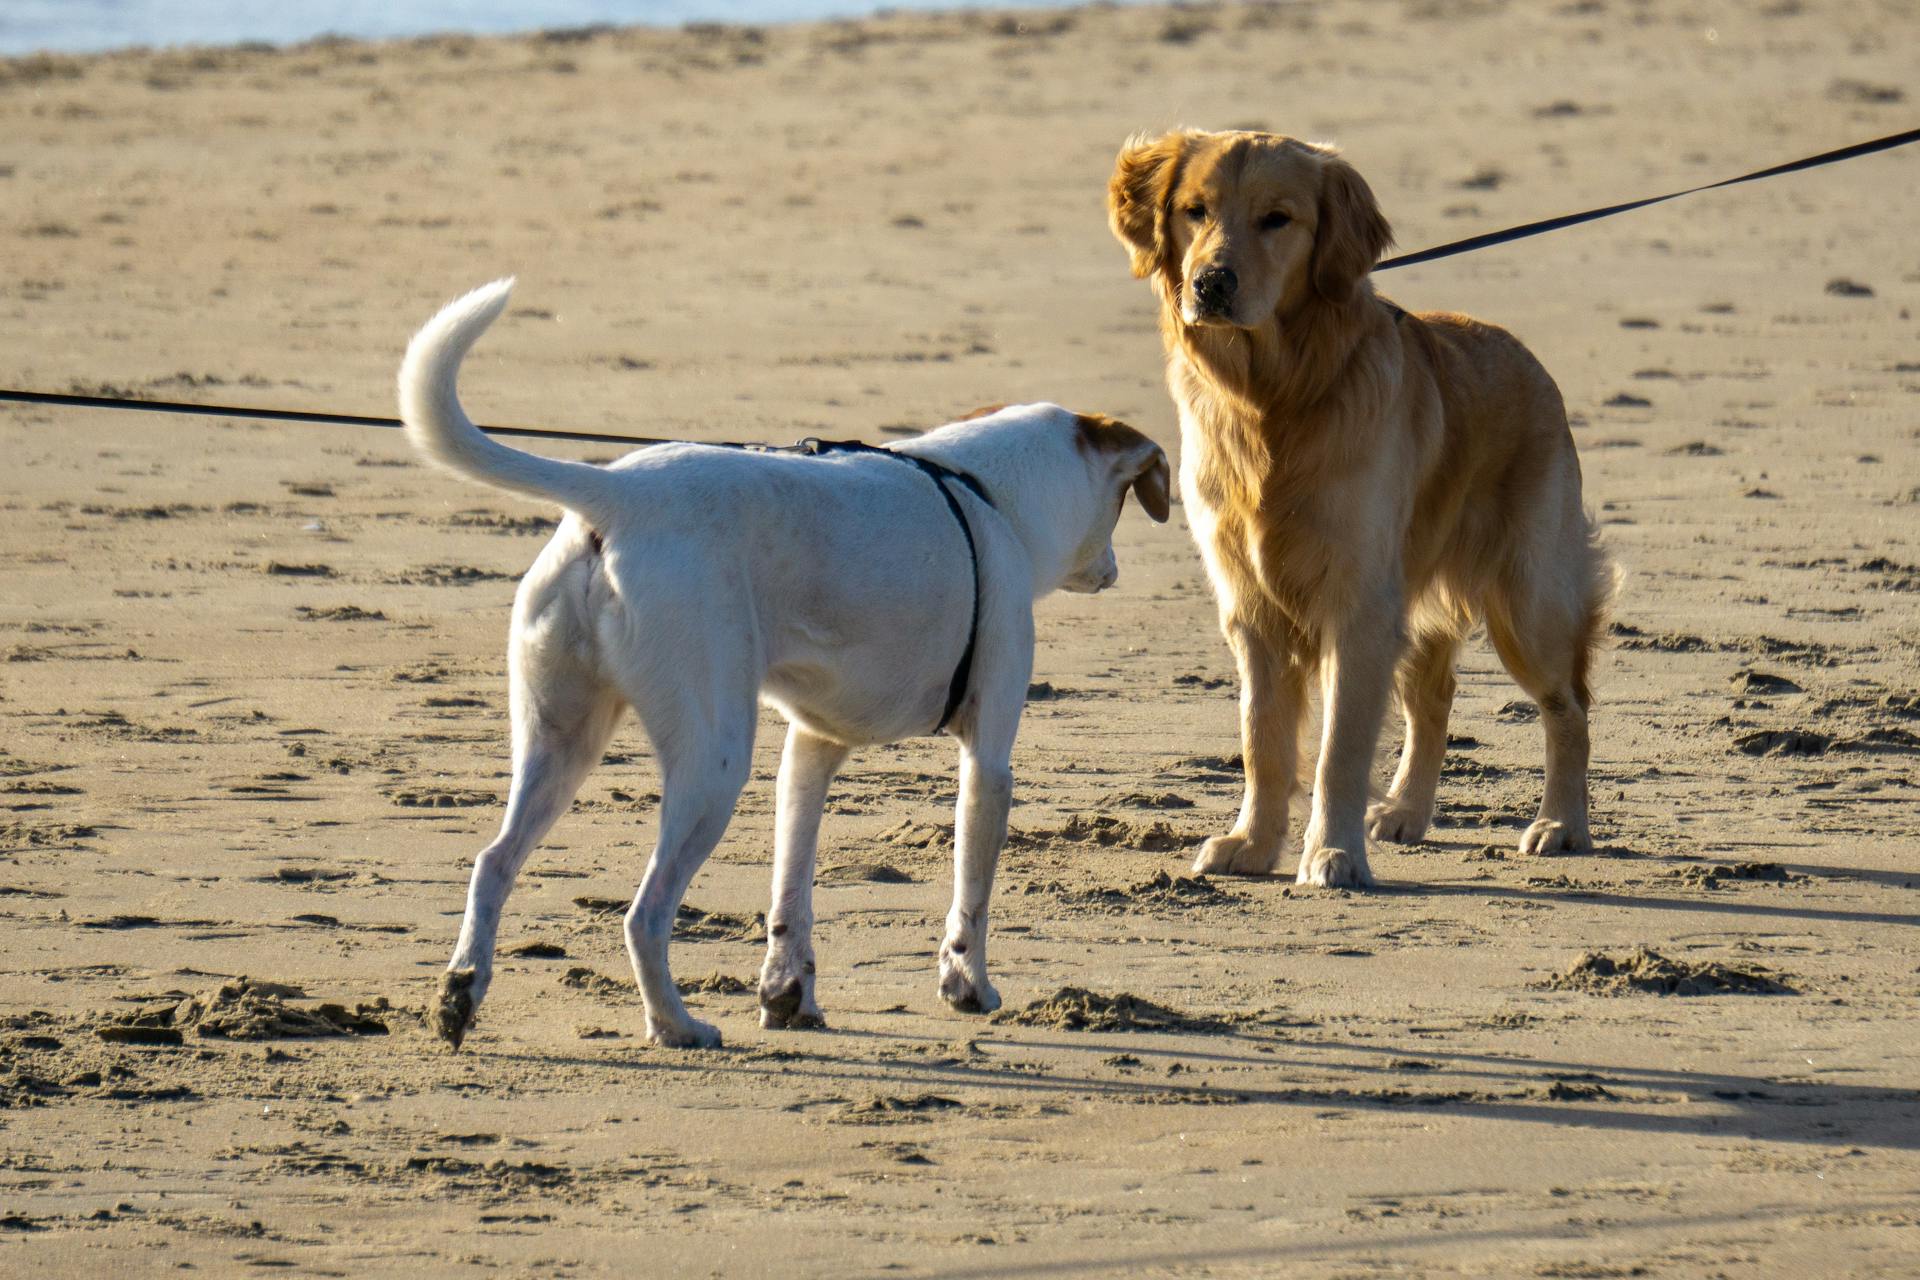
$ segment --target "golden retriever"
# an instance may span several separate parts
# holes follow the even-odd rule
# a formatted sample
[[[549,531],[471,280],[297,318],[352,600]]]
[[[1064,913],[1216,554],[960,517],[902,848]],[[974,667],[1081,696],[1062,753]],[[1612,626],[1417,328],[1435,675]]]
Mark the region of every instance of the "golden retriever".
[[[1319,677],[1325,723],[1297,881],[1324,886],[1369,886],[1366,838],[1418,842],[1431,820],[1443,760],[1458,644],[1481,621],[1507,670],[1539,707],[1546,740],[1544,799],[1519,843],[1522,853],[1588,850],[1588,673],[1614,580],[1582,502],[1580,468],[1556,383],[1509,332],[1454,313],[1408,313],[1376,294],[1367,276],[1392,236],[1365,180],[1330,148],[1267,133],[1180,131],[1128,141],[1108,188],[1110,225],[1156,293],[1184,450],[1180,490],[1218,598],[1220,621],[1239,670],[1246,795],[1236,824],[1201,847],[1196,871],[1270,874],[1282,856],[1310,676]],[[1385,798],[1369,807],[1371,767],[1390,689],[1396,687],[1407,730],[1397,771]]]

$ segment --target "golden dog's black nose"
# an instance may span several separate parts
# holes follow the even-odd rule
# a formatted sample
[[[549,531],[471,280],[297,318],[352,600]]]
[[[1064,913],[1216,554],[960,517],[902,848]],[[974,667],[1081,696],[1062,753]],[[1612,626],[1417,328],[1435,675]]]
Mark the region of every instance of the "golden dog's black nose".
[[[1231,308],[1237,288],[1237,275],[1229,268],[1216,266],[1204,269],[1193,278],[1192,287],[1199,310],[1205,313],[1224,313]]]

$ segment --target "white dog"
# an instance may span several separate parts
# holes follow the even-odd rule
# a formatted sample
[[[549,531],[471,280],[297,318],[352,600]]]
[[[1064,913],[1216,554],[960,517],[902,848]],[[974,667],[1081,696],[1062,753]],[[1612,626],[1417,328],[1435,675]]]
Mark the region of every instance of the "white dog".
[[[779,773],[769,945],[758,991],[765,1028],[822,1025],[815,993],[811,895],[818,830],[828,784],[852,748],[945,729],[961,743],[955,890],[939,954],[940,995],[955,1009],[986,1013],[1000,1004],[986,969],[987,900],[1005,833],[1011,790],[1010,756],[1031,673],[1034,599],[1057,589],[1098,592],[1118,577],[1110,537],[1130,487],[1154,521],[1169,517],[1169,467],[1162,449],[1130,426],[1044,404],[1000,409],[885,450],[829,446],[819,455],[685,444],[644,448],[607,467],[538,457],[497,444],[472,425],[455,396],[459,362],[506,304],[512,281],[492,283],[447,306],[412,339],[398,378],[407,436],[431,460],[470,479],[563,507],[568,514],[518,588],[508,643],[514,770],[502,831],[476,858],[463,924],[434,1015],[440,1035],[458,1047],[490,984],[498,919],[519,870],[598,760],[625,708],[632,706],[652,743],[662,777],[658,840],[624,927],[652,1042],[673,1046],[717,1046],[718,1030],[689,1016],[668,970],[667,949],[677,909],[692,877],[721,838],[748,774],[760,698],[791,722]]]

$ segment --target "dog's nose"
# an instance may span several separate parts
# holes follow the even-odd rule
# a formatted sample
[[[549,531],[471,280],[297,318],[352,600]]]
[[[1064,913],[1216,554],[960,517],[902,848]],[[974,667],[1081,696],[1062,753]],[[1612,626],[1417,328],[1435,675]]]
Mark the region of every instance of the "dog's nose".
[[[1192,286],[1200,311],[1218,313],[1226,312],[1231,308],[1237,288],[1237,276],[1232,269],[1221,266],[1213,266],[1205,269],[1195,276]]]

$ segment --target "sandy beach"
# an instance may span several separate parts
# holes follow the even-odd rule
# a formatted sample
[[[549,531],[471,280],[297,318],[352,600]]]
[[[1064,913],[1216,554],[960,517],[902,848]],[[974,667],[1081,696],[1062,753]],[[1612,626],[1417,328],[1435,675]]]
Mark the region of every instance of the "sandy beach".
[[[0,406],[0,1270],[10,1274],[848,1276],[1910,1276],[1920,1269],[1920,897],[1920,151],[1911,148],[1380,277],[1402,306],[1464,310],[1514,329],[1560,381],[1605,541],[1627,571],[1594,712],[1595,855],[1523,859],[1512,851],[1539,798],[1539,725],[1482,640],[1465,650],[1437,827],[1420,846],[1375,849],[1378,892],[1306,891],[1285,880],[1188,880],[1192,846],[1229,825],[1241,782],[1232,665],[1185,521],[1121,520],[1114,590],[1046,600],[991,935],[1001,1014],[967,1018],[939,1002],[933,957],[948,897],[955,752],[944,738],[858,752],[834,789],[824,830],[817,936],[825,1032],[762,1032],[751,992],[764,942],[777,718],[764,719],[754,775],[725,842],[693,885],[673,963],[724,1049],[648,1047],[618,924],[650,850],[658,776],[631,725],[519,883],[484,1018],[457,1055],[419,1020],[454,940],[470,861],[498,825],[508,768],[503,643],[510,598],[554,516],[418,466],[396,432]],[[1914,6],[1822,0],[1687,9],[1604,0],[1548,6],[1444,1],[902,16],[759,30],[617,31],[0,60],[0,386],[385,415],[405,340],[441,303],[488,278],[519,276],[513,307],[470,359],[461,390],[479,421],[711,440],[898,439],[984,403],[1043,399],[1123,418],[1177,449],[1152,301],[1105,226],[1104,187],[1120,142],[1139,129],[1254,126],[1337,143],[1370,180],[1405,249],[1734,174],[1913,125]],[[543,445],[558,456],[611,458],[611,446]]]

